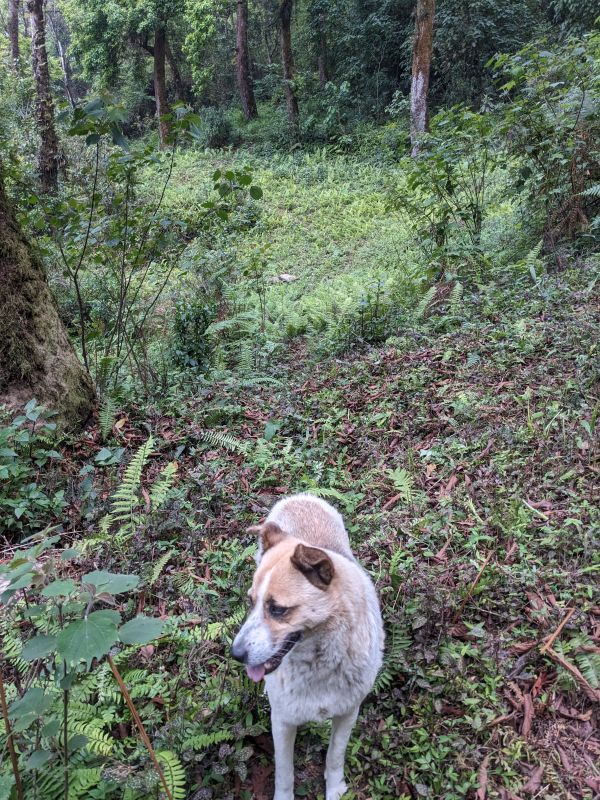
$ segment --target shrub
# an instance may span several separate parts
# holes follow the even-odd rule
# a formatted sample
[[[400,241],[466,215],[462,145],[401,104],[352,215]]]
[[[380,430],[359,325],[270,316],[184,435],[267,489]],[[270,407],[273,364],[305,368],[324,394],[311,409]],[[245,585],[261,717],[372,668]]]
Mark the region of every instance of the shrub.
[[[64,490],[53,491],[38,486],[38,472],[50,462],[61,459],[61,454],[54,449],[56,442],[56,424],[51,421],[53,413],[45,411],[33,398],[24,408],[24,413],[12,419],[4,411],[4,423],[0,425],[0,516],[4,530],[18,535],[28,534],[52,522],[65,507]]]
[[[229,118],[223,110],[219,108],[207,106],[200,110],[200,122],[197,128],[196,139],[200,146],[213,149],[222,148],[232,143],[232,135],[233,131],[231,122]]]
[[[530,216],[538,227],[536,233],[543,235],[546,252],[555,252],[559,267],[563,264],[558,248],[561,242],[588,239],[587,248],[597,247],[597,241],[591,241],[599,212],[599,196],[595,189],[600,177],[600,34],[596,32],[548,50],[542,41],[528,46],[514,55],[500,55],[494,62],[505,83],[501,87],[508,101],[502,112],[502,124],[509,149],[518,157],[516,188],[527,192]]]
[[[212,349],[206,331],[215,318],[215,310],[214,306],[203,301],[193,300],[182,300],[176,304],[173,326],[173,352],[176,363],[183,368],[189,368],[202,371],[208,367],[210,361]]]

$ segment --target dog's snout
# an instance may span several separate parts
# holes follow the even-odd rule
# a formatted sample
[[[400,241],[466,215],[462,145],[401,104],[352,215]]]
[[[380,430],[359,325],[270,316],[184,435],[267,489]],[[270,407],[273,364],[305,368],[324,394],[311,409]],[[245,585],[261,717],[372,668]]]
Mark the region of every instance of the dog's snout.
[[[246,663],[248,655],[246,648],[236,641],[233,642],[232,649],[233,658],[242,663]]]

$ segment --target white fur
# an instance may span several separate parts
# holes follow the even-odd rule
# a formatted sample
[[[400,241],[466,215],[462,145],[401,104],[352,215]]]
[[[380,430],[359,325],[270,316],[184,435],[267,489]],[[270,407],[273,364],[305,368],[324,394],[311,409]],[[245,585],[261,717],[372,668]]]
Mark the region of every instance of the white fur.
[[[371,580],[352,555],[342,518],[328,503],[311,495],[298,495],[278,501],[266,520],[278,523],[284,532],[326,551],[332,562],[342,591],[337,593],[331,615],[324,625],[306,631],[303,637],[284,658],[279,667],[264,679],[270,703],[276,767],[274,800],[293,800],[294,769],[293,752],[297,726],[306,722],[332,719],[332,732],[326,759],[326,800],[339,800],[346,790],[343,774],[346,747],[362,701],[371,689],[382,662],[384,634],[377,596]],[[250,664],[265,661],[261,654],[268,653],[260,645],[267,642],[267,626],[260,612],[255,609],[236,638],[243,636],[244,645],[254,642]],[[269,579],[264,578],[259,589],[263,591]],[[263,604],[257,600],[256,607]]]

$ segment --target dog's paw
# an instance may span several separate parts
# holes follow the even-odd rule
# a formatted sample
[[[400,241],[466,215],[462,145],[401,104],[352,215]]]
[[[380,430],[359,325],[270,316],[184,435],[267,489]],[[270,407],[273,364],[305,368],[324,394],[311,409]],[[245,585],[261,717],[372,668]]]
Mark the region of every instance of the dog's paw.
[[[348,787],[346,783],[343,780],[331,786],[327,782],[326,791],[326,800],[340,800],[346,792]]]

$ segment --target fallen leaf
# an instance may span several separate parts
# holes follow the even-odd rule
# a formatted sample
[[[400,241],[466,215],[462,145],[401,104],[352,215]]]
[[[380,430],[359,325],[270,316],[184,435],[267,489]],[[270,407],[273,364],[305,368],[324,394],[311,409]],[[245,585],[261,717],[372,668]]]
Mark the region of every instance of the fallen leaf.
[[[486,800],[487,795],[488,773],[489,755],[487,755],[481,764],[478,771],[478,788],[475,796],[477,800]]]
[[[544,766],[540,765],[534,769],[527,783],[523,786],[521,790],[523,793],[533,795],[538,791],[541,785],[542,778],[544,771]]]
[[[523,698],[523,708],[524,716],[521,732],[522,738],[527,738],[531,730],[533,719],[535,715],[533,700],[531,694],[525,694]]]

